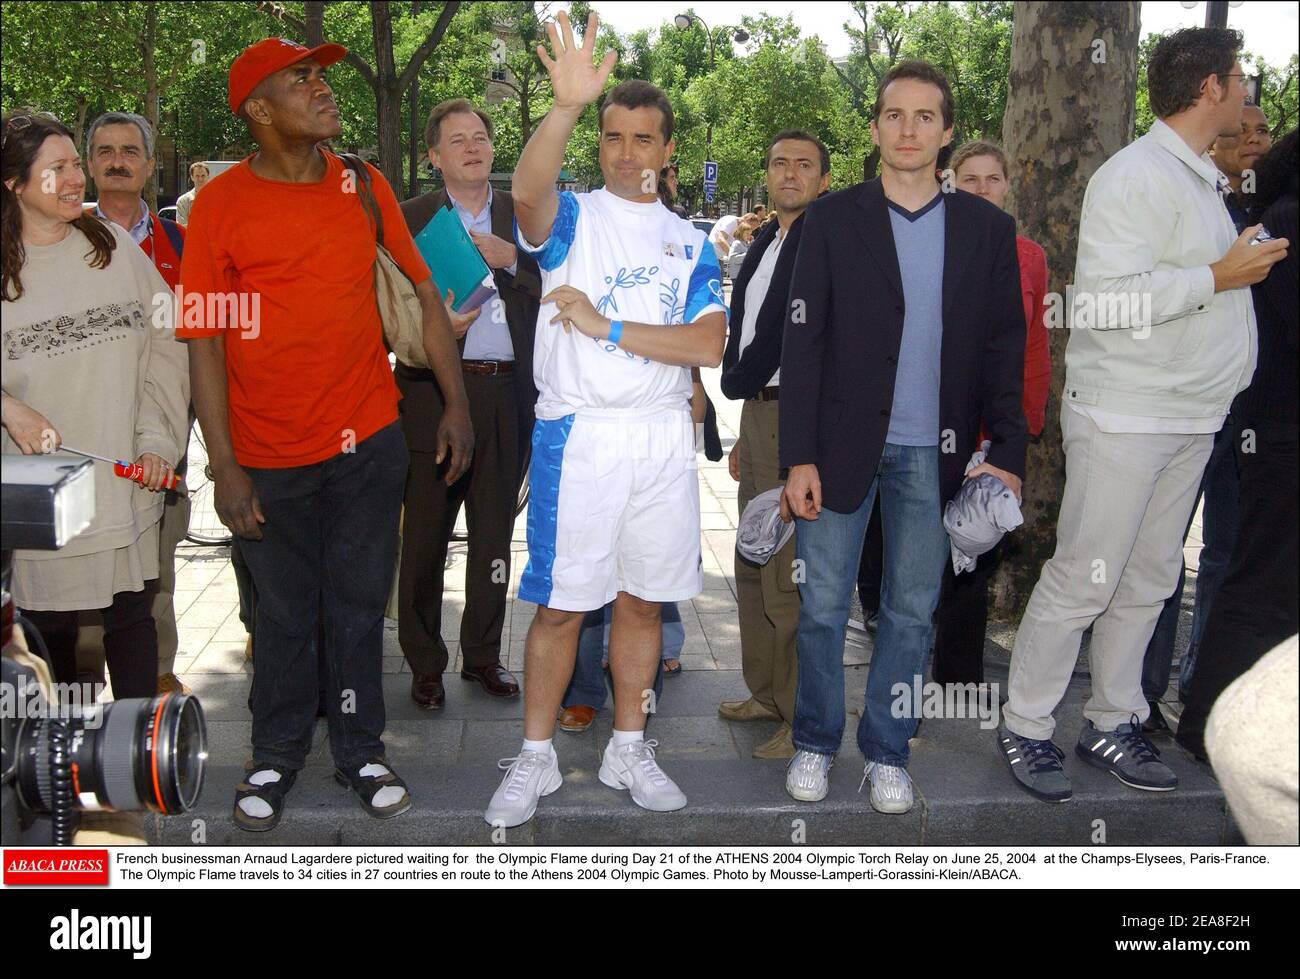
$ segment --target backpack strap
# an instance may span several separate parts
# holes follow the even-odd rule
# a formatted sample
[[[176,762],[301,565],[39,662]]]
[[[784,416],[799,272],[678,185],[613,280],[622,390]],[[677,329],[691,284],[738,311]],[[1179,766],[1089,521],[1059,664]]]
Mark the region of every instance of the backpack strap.
[[[358,177],[358,193],[363,207],[369,216],[376,229],[376,240],[382,245],[384,238],[382,214],[379,209],[371,188],[371,179],[368,168],[364,161],[355,154],[339,154],[346,167]]]
[[[184,238],[177,224],[171,220],[159,217],[158,219],[174,251],[178,258],[183,257]]]

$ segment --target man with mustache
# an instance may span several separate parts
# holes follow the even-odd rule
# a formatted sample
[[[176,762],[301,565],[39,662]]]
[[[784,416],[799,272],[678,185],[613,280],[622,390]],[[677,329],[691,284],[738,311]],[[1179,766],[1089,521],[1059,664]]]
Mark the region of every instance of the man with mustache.
[[[374,281],[376,227],[362,201],[363,184],[341,158],[319,146],[340,133],[339,112],[323,71],[346,55],[346,48],[330,43],[310,49],[283,39],[266,39],[245,49],[229,68],[229,108],[244,122],[259,151],[209,181],[192,210],[183,273],[188,293],[208,294],[203,317],[185,319],[177,333],[189,341],[194,401],[207,446],[218,514],[238,540],[258,593],[255,620],[256,676],[251,696],[253,757],[237,790],[233,819],[249,831],[271,830],[279,822],[284,800],[311,748],[318,698],[317,622],[323,638],[329,736],[336,781],[353,788],[367,813],[378,818],[397,816],[412,804],[405,785],[384,759],[385,713],[381,680],[383,616],[393,572],[408,452],[398,420],[398,394],[385,351]],[[433,437],[437,463],[449,457],[448,478],[452,482],[468,468],[473,440],[457,351],[444,308],[381,171],[369,167],[370,191],[382,217],[384,244],[416,288],[422,312],[424,349],[447,405]],[[213,295],[261,295],[259,322],[236,322]]]
[[[150,258],[167,285],[174,290],[179,283],[185,229],[149,211],[142,195],[154,170],[154,133],[146,119],[134,113],[110,112],[97,116],[88,129],[85,162],[99,199],[93,210],[96,216],[122,227]],[[158,632],[158,693],[190,692],[173,671],[179,643],[174,605],[176,547],[185,535],[190,515],[190,501],[184,493],[167,491],[159,535],[160,553],[159,585],[152,609]],[[102,647],[102,628],[96,624],[87,624],[79,631],[80,648]],[[186,466],[183,457],[175,470],[183,479]]]

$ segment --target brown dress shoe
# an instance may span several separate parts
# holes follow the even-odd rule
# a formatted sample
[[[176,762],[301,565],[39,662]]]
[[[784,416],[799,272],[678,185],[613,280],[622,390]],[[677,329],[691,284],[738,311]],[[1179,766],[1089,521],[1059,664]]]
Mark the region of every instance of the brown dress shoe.
[[[564,709],[559,724],[560,730],[571,733],[580,733],[590,728],[594,720],[596,710],[590,706],[576,705]]]
[[[745,722],[763,720],[781,720],[781,714],[751,697],[742,701],[725,701],[720,704],[718,711],[723,718],[728,720]]]
[[[796,752],[792,739],[792,727],[788,724],[782,724],[773,737],[766,742],[753,748],[752,757],[762,759],[786,759],[793,758]]]
[[[413,700],[419,708],[429,710],[441,710],[445,704],[445,691],[441,676],[437,674],[415,674],[412,681],[411,694]]]
[[[460,676],[464,679],[476,681],[482,685],[488,694],[495,697],[508,698],[518,696],[521,691],[515,676],[497,662],[483,667],[462,669]]]
[[[180,680],[175,673],[169,673],[158,676],[157,680],[157,695],[161,695],[171,693],[175,693],[188,696],[191,692],[189,688],[184,684]]]

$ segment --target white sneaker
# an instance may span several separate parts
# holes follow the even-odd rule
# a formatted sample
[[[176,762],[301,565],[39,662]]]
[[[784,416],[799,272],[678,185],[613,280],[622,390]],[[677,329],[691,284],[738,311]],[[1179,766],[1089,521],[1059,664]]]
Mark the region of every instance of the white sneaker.
[[[660,812],[674,811],[687,806],[687,798],[677,785],[664,773],[655,760],[654,749],[659,745],[656,740],[638,741],[617,748],[611,738],[604,752],[599,773],[600,781],[611,788],[628,789],[635,804],[648,810]]]
[[[533,817],[540,797],[554,792],[560,788],[563,780],[559,769],[557,756],[553,751],[545,755],[534,751],[522,751],[518,756],[499,760],[498,767],[507,773],[493,796],[485,813],[485,821],[494,826],[514,827],[527,822]]]
[[[871,783],[870,801],[875,810],[882,813],[899,814],[908,812],[913,806],[913,791],[911,779],[904,768],[872,762],[868,762],[865,767],[863,781],[859,788],[859,793],[869,779]]]
[[[829,790],[829,771],[833,763],[833,756],[802,750],[798,750],[787,768],[786,790],[796,800],[808,802],[818,802],[825,798]]]

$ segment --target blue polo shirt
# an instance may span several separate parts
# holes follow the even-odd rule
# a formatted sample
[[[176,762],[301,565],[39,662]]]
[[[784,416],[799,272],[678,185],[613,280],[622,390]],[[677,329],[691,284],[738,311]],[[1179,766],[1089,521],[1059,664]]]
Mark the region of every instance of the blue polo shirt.
[[[898,445],[934,446],[939,444],[939,403],[942,337],[942,295],[945,237],[944,193],[938,193],[932,201],[916,212],[910,212],[891,201],[887,202],[904,293],[905,310],[903,334],[899,354],[887,442]]]

